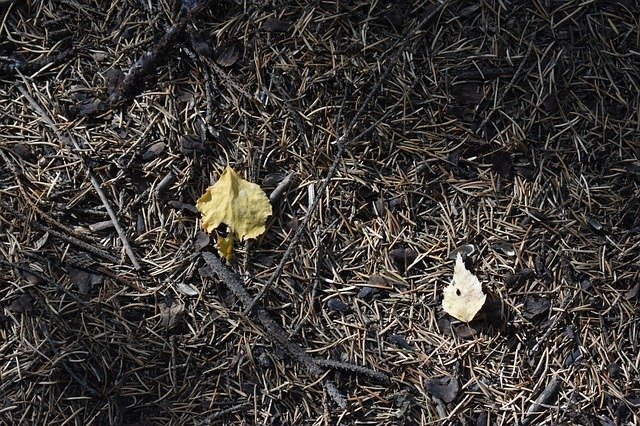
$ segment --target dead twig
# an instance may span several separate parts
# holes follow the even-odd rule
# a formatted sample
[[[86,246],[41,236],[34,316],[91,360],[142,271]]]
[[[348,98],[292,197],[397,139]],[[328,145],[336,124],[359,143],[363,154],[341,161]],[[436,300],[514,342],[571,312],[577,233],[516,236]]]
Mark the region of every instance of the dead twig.
[[[2,205],[3,210],[10,212],[14,216],[19,219],[24,223],[28,223],[32,226],[45,232],[49,232],[53,236],[74,245],[87,252],[95,255],[115,264],[119,264],[119,259],[113,256],[108,252],[70,235],[65,234],[40,223],[37,221],[29,221],[27,216],[17,211],[3,201],[0,201],[0,205]]]
[[[553,377],[548,384],[533,403],[527,411],[524,419],[522,420],[521,425],[524,426],[530,424],[543,405],[547,404],[550,400],[556,393],[560,385],[561,381],[558,377]]]
[[[228,415],[237,411],[243,410],[247,408],[252,405],[250,401],[237,404],[218,412],[208,417],[205,421],[209,424],[213,424],[212,422],[223,418]]]
[[[119,223],[115,214],[110,205],[110,203],[103,191],[100,184],[94,175],[90,168],[78,154],[73,153],[82,160],[91,183],[105,207],[110,218],[114,224],[114,226],[128,256],[136,270],[142,269],[136,258],[135,254],[132,249],[124,232]],[[61,141],[65,139],[57,126],[49,116],[22,86],[18,86],[19,91],[34,109],[49,126],[51,129]],[[76,150],[80,152],[80,147],[71,133],[68,133],[68,138],[72,143]]]
[[[141,91],[144,86],[144,82],[147,77],[156,71],[160,63],[170,57],[168,54],[184,33],[187,26],[195,18],[208,7],[212,0],[201,0],[197,5],[193,7],[156,42],[151,50],[147,51],[144,55],[133,64],[120,83],[109,97],[108,101],[111,106],[116,106],[124,103],[130,100]]]
[[[272,205],[276,204],[280,199],[286,190],[294,181],[296,176],[295,172],[289,172],[271,193],[269,196],[269,200]]]
[[[278,280],[297,245],[306,231],[313,214],[336,172],[344,154],[350,143],[355,143],[365,136],[387,117],[386,113],[364,131],[352,139],[347,138],[355,128],[358,121],[369,104],[384,82],[411,39],[418,29],[422,29],[438,15],[444,7],[444,3],[433,9],[428,9],[426,15],[416,28],[408,31],[398,44],[394,54],[385,62],[386,68],[369,93],[341,136],[337,138],[335,142],[338,148],[331,166],[301,224],[292,238],[290,243],[275,271],[255,297],[253,301],[245,311],[245,315],[255,306],[274,283]],[[340,108],[336,122],[336,130],[340,125],[340,121],[344,99],[343,104]]]
[[[389,379],[386,375],[367,368],[346,363],[323,360],[319,360],[308,355],[302,347],[290,341],[284,329],[274,320],[270,316],[262,306],[256,305],[253,309],[254,314],[267,333],[271,340],[285,351],[295,360],[306,369],[308,373],[317,378],[321,377],[323,373],[321,366],[341,369],[364,374],[375,379],[385,381]],[[239,300],[246,309],[253,303],[252,298],[243,286],[241,277],[231,271],[215,256],[211,253],[203,252],[202,257],[210,268],[217,274],[220,279]],[[346,402],[337,390],[333,384],[327,386],[327,390],[337,404],[342,407],[346,407]]]
[[[76,48],[70,48],[59,54],[33,61],[29,61],[21,58],[11,57],[0,57],[0,75],[31,74],[39,71],[45,67],[54,66],[61,64],[68,61],[71,58],[80,50]]]
[[[314,358],[317,364],[326,367],[346,371],[353,372],[368,376],[375,380],[382,381],[387,381],[388,377],[386,374],[378,372],[369,368],[360,366],[355,364],[332,360],[318,358]]]

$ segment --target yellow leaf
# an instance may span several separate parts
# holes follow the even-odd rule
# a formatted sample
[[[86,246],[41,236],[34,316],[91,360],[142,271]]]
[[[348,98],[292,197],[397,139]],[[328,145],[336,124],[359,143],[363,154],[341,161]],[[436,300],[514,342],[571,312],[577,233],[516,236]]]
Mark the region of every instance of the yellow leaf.
[[[486,295],[482,292],[482,286],[477,277],[467,270],[465,266],[460,253],[457,254],[452,283],[443,290],[444,297],[442,304],[444,311],[461,321],[468,322],[472,320],[482,307],[486,299]]]
[[[261,235],[265,230],[266,219],[272,214],[272,208],[268,198],[262,189],[256,184],[251,183],[241,178],[231,167],[227,166],[217,182],[208,188],[204,194],[197,201],[196,206],[202,214],[202,227],[210,233],[223,223],[229,228],[229,232],[241,241]]]
[[[220,235],[217,236],[217,247],[219,255],[224,258],[227,262],[231,262],[233,258],[233,243],[234,241],[232,232],[228,234],[225,238]]]

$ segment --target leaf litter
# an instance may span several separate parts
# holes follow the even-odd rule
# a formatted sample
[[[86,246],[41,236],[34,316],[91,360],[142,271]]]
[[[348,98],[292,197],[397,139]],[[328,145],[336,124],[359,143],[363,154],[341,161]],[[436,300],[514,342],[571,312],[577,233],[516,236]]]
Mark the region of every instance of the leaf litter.
[[[12,38],[0,43],[0,106],[3,112],[0,155],[0,274],[6,282],[0,289],[2,395],[10,401],[1,412],[7,423],[42,423],[42,413],[32,407],[43,399],[50,401],[45,417],[80,423],[153,423],[157,424],[350,423],[392,424],[424,418],[463,424],[546,424],[637,424],[637,347],[638,218],[637,99],[637,57],[633,55],[637,17],[630,2],[562,3],[541,13],[527,1],[505,9],[497,3],[411,2],[401,5],[320,2],[312,10],[299,3],[283,3],[275,10],[257,3],[210,2],[201,14],[179,2],[120,2],[116,11],[110,4],[40,1],[0,5],[3,25]],[[192,248],[199,226],[194,201],[229,161],[262,185],[264,176],[298,176],[274,205],[267,234],[236,249],[233,268],[252,297],[273,277],[274,283],[260,301],[286,337],[323,360],[350,360],[393,376],[385,385],[355,372],[311,377],[276,346],[214,272]],[[438,310],[442,285],[450,280],[450,268],[442,268],[449,250],[461,240],[475,245],[479,271],[510,320],[500,327],[491,326],[488,307],[469,327]],[[189,312],[168,332],[158,316],[162,298],[178,289],[176,282],[190,285],[203,296],[190,298]],[[134,272],[115,229],[92,230],[89,225],[111,220],[96,190],[90,187],[85,164],[89,164],[144,270]],[[67,259],[77,268],[94,267],[112,275],[84,296],[64,268]],[[449,403],[425,390],[429,380],[456,376],[459,395]],[[375,272],[394,278],[393,284],[367,299],[355,297]],[[529,297],[547,299],[552,305],[531,320],[522,315]],[[353,312],[344,317],[326,312],[319,300],[347,300]],[[23,294],[33,295],[31,316],[24,318],[10,307]],[[581,361],[567,363],[580,347],[563,332],[569,322],[587,351]],[[413,350],[400,350],[385,340],[389,332],[409,338]],[[159,155],[144,162],[141,155],[157,141],[167,145]],[[24,262],[39,273],[34,281],[17,275],[16,267]],[[513,256],[491,248],[504,241],[518,244]],[[218,64],[221,47],[235,45],[239,50]],[[100,396],[118,393],[117,411]],[[417,257],[405,253],[389,256],[395,248],[411,248]],[[82,87],[83,98],[73,96],[74,87]],[[88,252],[93,266],[78,258]]]

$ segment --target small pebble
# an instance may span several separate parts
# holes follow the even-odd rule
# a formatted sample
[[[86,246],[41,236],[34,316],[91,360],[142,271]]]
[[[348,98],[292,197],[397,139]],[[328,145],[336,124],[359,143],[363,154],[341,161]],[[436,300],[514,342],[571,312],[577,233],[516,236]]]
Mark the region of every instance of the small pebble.
[[[600,233],[604,232],[604,228],[602,224],[593,216],[588,214],[587,219],[587,223],[590,228],[596,233]]]
[[[265,351],[258,356],[258,362],[261,367],[265,368],[269,368],[273,366],[273,363],[271,359]]]
[[[373,297],[374,294],[378,291],[376,288],[365,286],[366,287],[361,287],[359,291],[358,292],[357,297],[364,300],[367,300]]]
[[[142,156],[143,161],[150,161],[156,158],[163,153],[167,145],[163,142],[157,142],[150,146],[147,150]]]
[[[395,334],[390,334],[387,338],[387,342],[394,344],[398,347],[402,349],[408,350],[412,350],[413,346],[407,342],[403,335]]]
[[[389,256],[395,261],[399,263],[403,263],[403,262],[407,265],[409,265],[415,261],[418,255],[416,251],[410,248],[397,248],[389,251]]]

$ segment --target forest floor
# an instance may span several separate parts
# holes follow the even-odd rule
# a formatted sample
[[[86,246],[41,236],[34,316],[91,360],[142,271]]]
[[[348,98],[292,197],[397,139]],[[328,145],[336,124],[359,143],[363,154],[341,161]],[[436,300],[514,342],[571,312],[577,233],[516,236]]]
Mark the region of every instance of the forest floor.
[[[539,0],[509,4],[498,1],[299,2],[155,1],[1,0],[0,11],[0,422],[7,424],[175,424],[444,424],[450,425],[640,424],[640,218],[640,6],[637,1],[593,2]],[[202,232],[195,202],[228,165],[272,195],[273,213],[261,238],[236,245],[232,262],[219,261],[214,238]],[[442,289],[452,280],[454,251],[461,248],[489,297],[478,317],[468,324],[454,319],[442,310]]]

